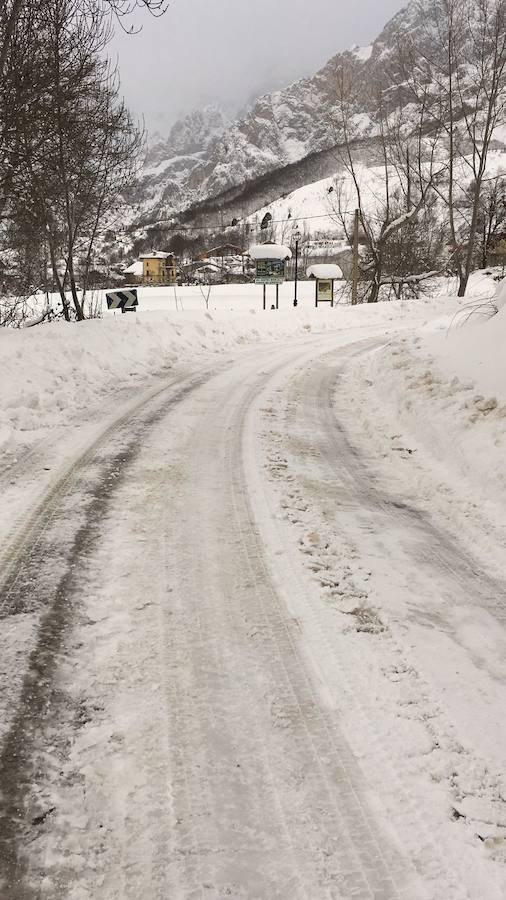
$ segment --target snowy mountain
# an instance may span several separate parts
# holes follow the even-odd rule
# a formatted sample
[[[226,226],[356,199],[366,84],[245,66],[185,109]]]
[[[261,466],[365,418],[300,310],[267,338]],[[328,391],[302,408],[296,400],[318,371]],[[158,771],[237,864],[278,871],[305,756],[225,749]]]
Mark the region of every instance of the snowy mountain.
[[[438,42],[430,39],[437,34],[437,5],[431,0],[411,0],[385,27],[373,43],[367,48],[355,47],[337,54],[314,76],[301,79],[285,89],[267,93],[254,102],[248,113],[234,123],[227,123],[221,113],[213,108],[190,114],[175,125],[167,140],[152,146],[134,195],[136,201],[131,215],[136,226],[144,226],[162,223],[184,212],[186,223],[198,221],[201,213],[241,218],[307,184],[329,176],[336,171],[335,148],[338,142],[336,101],[339,71],[343,68],[352,76],[356,90],[355,135],[362,139],[365,161],[374,164],[374,127],[371,116],[379,86],[398,85],[402,80],[397,64],[399,46],[408,46],[410,35],[430,42],[432,51]]]
[[[221,114],[213,108],[193,113],[176,123],[167,140],[156,144],[148,153],[134,198],[140,202],[141,218],[145,221],[159,221],[196,202],[215,197],[225,191],[302,160],[310,154],[327,149],[335,144],[333,118],[333,100],[335,73],[344,55],[359,71],[366,63],[358,50],[337,56],[313,77],[303,79],[283,90],[266,94],[257,100],[246,115],[238,121],[228,125]]]
[[[175,123],[166,140],[158,142],[149,149],[145,162],[145,166],[155,166],[168,161],[173,157],[181,157],[202,154],[222,136],[229,124],[222,112],[216,107],[211,105],[202,109],[191,112]]]
[[[326,151],[335,145],[335,110],[336,76],[340,66],[344,64],[353,71],[362,88],[362,120],[364,137],[371,131],[367,114],[370,90],[378,75],[378,68],[384,68],[400,27],[413,27],[414,10],[418,5],[413,3],[389,23],[370,48],[355,48],[338,54],[313,76],[301,79],[285,89],[265,94],[253,103],[248,113],[234,123],[227,123],[222,113],[214,107],[191,113],[175,124],[166,141],[161,141],[150,148],[135,194],[137,221],[142,224],[164,220],[197,202],[215,197],[229,190],[296,163],[313,154]]]
[[[201,110],[191,112],[176,122],[165,140],[159,139],[149,146],[138,182],[133,187],[129,199],[138,216],[147,217],[148,221],[159,216],[162,210],[173,210],[185,205],[189,195],[187,187],[193,170],[203,165],[210,151],[219,141],[230,125],[222,112],[214,106],[208,106]]]

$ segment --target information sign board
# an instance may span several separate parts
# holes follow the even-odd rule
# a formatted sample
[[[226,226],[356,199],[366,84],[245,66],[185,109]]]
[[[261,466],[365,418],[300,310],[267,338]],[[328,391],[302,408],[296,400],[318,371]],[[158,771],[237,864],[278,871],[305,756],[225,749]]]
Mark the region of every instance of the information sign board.
[[[333,280],[327,280],[317,279],[317,298],[318,302],[333,302]]]
[[[277,285],[281,284],[285,281],[283,277],[271,276],[257,276],[255,279],[255,283],[258,284],[269,285],[267,284]]]
[[[283,283],[285,276],[285,264],[283,260],[275,259],[261,259],[256,261],[256,275],[255,282],[258,284],[278,284]]]

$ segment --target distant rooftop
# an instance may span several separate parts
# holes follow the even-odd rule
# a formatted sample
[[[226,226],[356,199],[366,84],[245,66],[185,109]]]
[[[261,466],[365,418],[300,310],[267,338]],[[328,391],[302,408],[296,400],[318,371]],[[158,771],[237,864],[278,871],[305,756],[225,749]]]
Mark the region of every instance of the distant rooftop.
[[[123,270],[123,274],[131,274],[139,277],[143,275],[143,269],[141,261],[137,261],[132,264]]]
[[[166,259],[174,254],[161,251],[154,250],[149,253],[142,254],[138,257],[142,260],[145,259]]]

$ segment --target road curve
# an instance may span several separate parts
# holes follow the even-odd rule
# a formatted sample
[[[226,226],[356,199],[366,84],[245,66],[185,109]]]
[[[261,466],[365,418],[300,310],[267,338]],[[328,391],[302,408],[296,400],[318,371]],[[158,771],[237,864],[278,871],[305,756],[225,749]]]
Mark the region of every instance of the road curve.
[[[341,720],[339,697],[352,694],[325,616],[317,613],[318,596],[332,582],[312,543],[284,526],[299,528],[309,508],[283,452],[275,421],[281,409],[289,422],[312,411],[313,452],[332,451],[330,385],[339,373],[335,360],[372,349],[378,338],[339,347],[336,336],[294,341],[281,348],[261,348],[212,375],[201,373],[140,409],[97,446],[36,524],[30,548],[6,585],[6,621],[29,620],[35,636],[16,707],[3,738],[0,777],[1,798],[0,865],[4,894],[10,900],[85,900],[189,900],[222,898],[336,900],[434,900],[433,876],[453,899],[468,896],[445,870],[436,845],[416,822],[410,826],[424,849],[419,858],[403,844],[401,819],[394,823],[387,803],[388,785],[376,783],[363,770]],[[329,471],[323,477],[326,502],[315,483],[309,500],[326,516],[363,478],[358,461],[329,495]],[[318,589],[306,577],[307,558],[321,579]],[[285,513],[281,513],[276,492],[285,492]],[[302,452],[294,436],[290,452]]]

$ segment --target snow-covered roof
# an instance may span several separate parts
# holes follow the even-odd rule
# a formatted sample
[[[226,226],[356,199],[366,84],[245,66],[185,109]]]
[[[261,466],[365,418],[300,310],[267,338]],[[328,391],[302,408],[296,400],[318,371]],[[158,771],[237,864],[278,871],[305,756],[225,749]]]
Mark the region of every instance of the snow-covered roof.
[[[173,254],[170,254],[165,252],[152,250],[152,252],[140,255],[139,258],[140,260],[147,259],[166,259]]]
[[[265,244],[253,245],[249,251],[251,258],[255,260],[263,260],[267,259],[272,260],[286,260],[292,258],[292,251],[286,246],[281,244],[267,243]]]
[[[135,276],[143,276],[143,266],[141,261],[136,261],[131,265],[123,270],[123,274],[131,274]]]
[[[218,272],[222,271],[222,268],[228,270],[227,266],[223,267],[216,262],[208,260],[201,263],[195,266],[195,272],[204,272],[206,271],[211,272]]]
[[[308,267],[306,271],[306,277],[320,279],[343,279],[343,273],[340,267],[336,264],[316,264]]]

